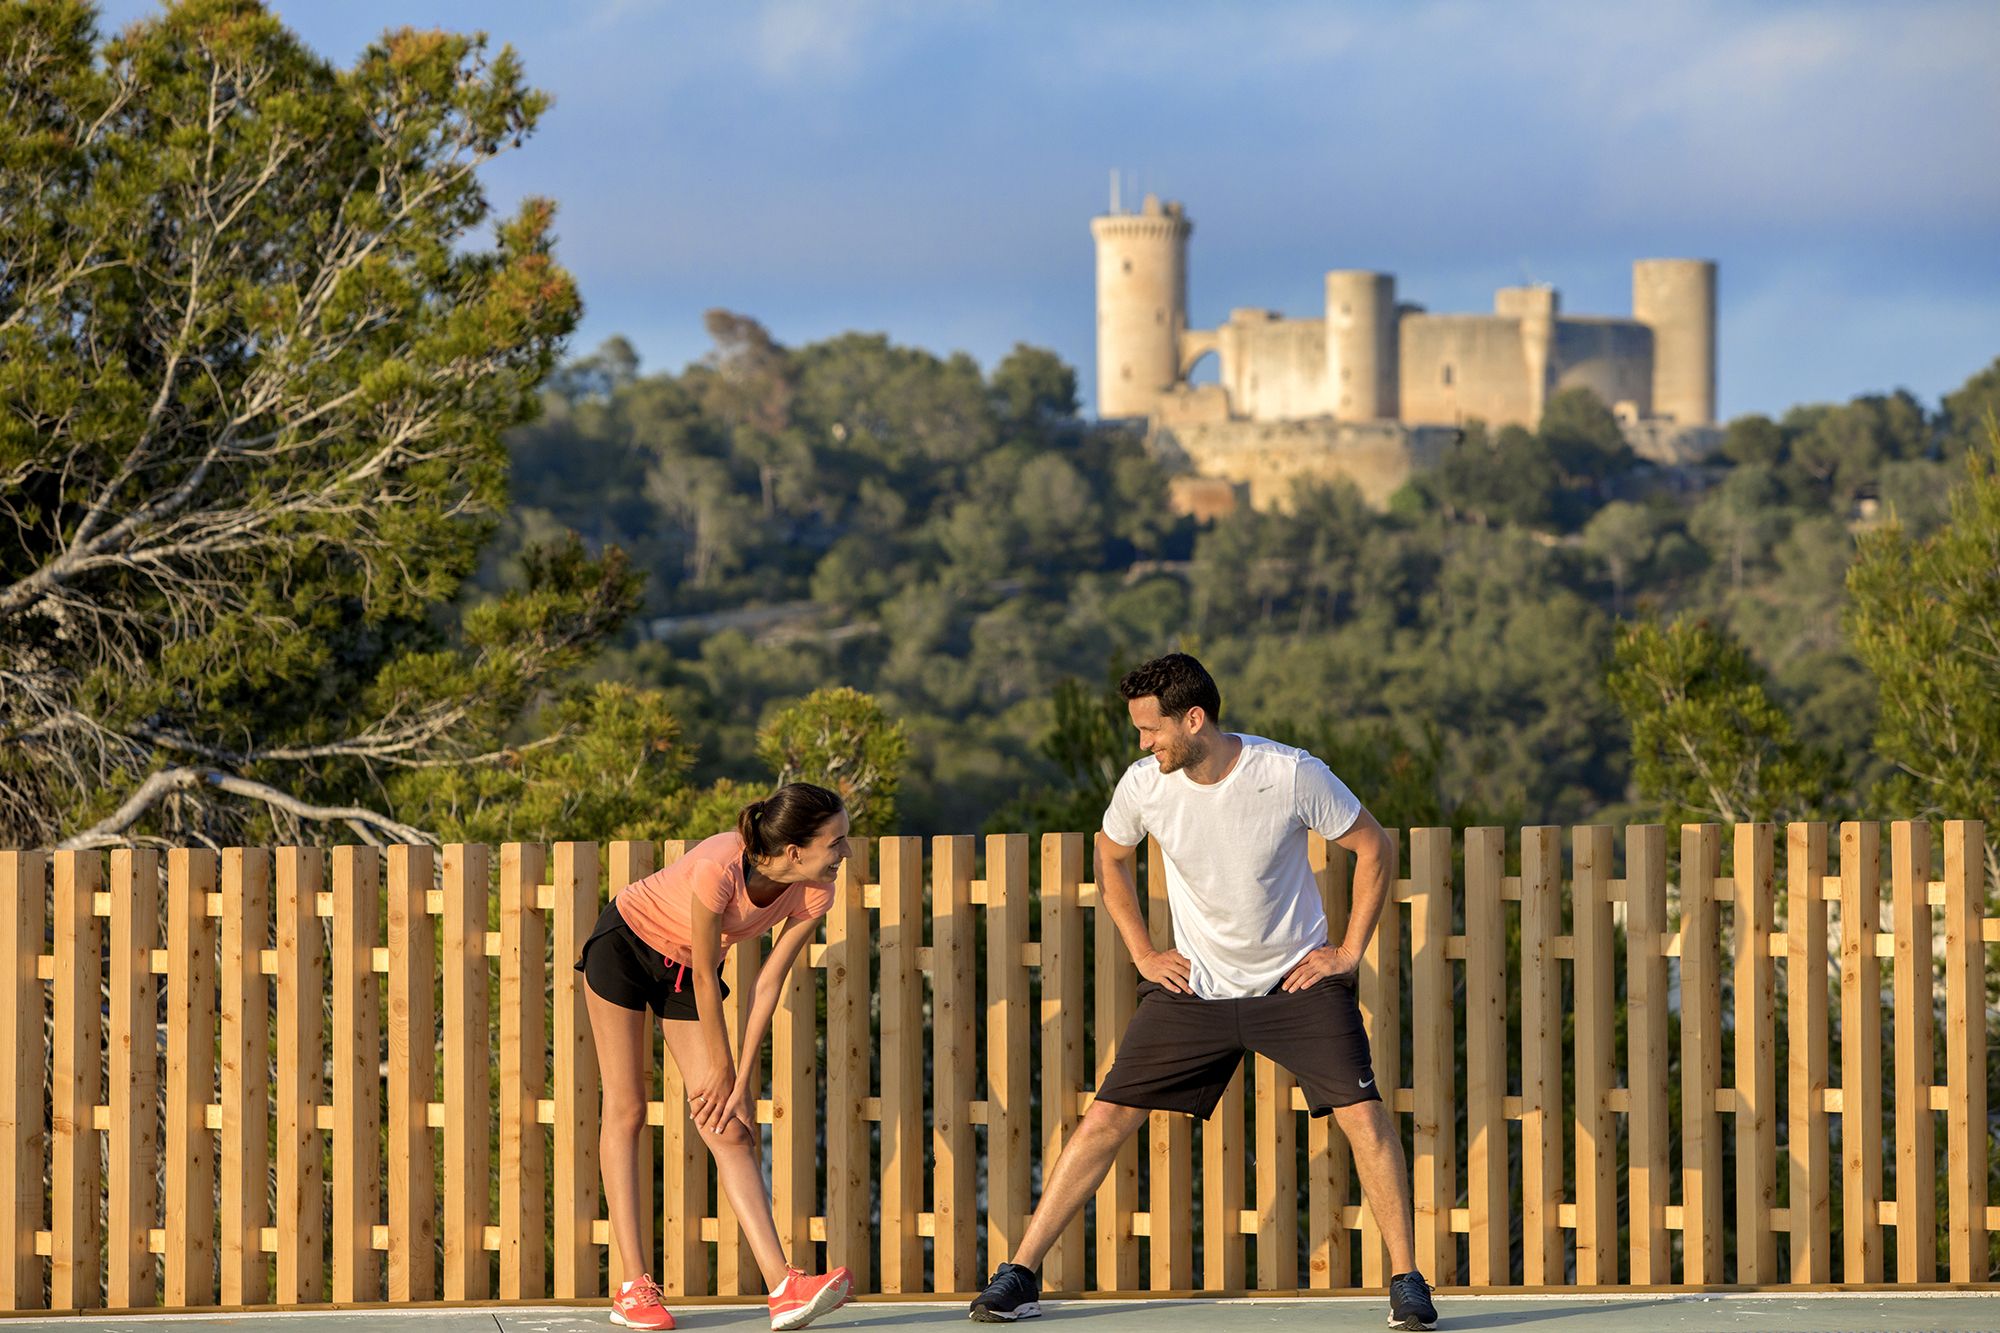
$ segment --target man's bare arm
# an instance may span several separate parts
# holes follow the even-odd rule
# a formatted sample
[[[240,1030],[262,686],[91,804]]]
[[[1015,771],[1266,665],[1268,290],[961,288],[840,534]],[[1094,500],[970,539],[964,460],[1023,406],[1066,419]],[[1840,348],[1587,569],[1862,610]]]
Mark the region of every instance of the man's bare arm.
[[[1140,974],[1176,993],[1191,993],[1188,960],[1177,949],[1155,950],[1139,905],[1134,870],[1137,848],[1124,846],[1100,831],[1096,837],[1099,908],[1109,913]]]

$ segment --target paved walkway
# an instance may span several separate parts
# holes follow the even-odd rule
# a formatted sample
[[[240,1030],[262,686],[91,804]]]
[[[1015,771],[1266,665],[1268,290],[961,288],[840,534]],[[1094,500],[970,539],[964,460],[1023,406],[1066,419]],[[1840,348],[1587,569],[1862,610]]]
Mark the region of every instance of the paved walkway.
[[[2000,1294],[1919,1294],[1485,1297],[1440,1297],[1441,1330],[1563,1330],[1567,1333],[1707,1333],[1740,1329],[1776,1333],[2000,1333]],[[600,1333],[612,1328],[598,1308],[573,1307],[444,1308],[226,1315],[151,1315],[0,1319],[0,1333],[116,1333],[140,1328],[227,1329],[235,1333]],[[1356,1298],[1049,1302],[1047,1321],[1026,1326],[1040,1333],[1305,1333],[1382,1329],[1387,1305],[1381,1298]],[[849,1306],[813,1326],[831,1333],[881,1328],[903,1332],[967,1329],[963,1304],[937,1305],[900,1302]],[[686,1333],[763,1333],[769,1326],[760,1306],[684,1306],[676,1318]]]

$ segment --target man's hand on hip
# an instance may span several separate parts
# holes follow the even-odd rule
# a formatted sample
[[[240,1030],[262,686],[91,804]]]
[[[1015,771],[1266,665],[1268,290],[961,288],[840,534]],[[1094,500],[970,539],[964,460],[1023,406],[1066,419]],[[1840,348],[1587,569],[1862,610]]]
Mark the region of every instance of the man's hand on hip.
[[[1173,993],[1184,994],[1191,993],[1189,960],[1176,949],[1154,951],[1134,961],[1139,972],[1145,978],[1156,983]]]
[[[1281,989],[1286,992],[1302,991],[1330,977],[1345,977],[1357,972],[1360,959],[1342,946],[1326,946],[1308,953],[1286,976],[1281,984]]]

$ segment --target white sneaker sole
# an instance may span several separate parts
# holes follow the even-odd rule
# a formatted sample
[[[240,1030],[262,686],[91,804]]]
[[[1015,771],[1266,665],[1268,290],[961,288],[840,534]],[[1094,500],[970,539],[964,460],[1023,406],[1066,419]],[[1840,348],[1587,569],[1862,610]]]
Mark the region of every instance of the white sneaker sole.
[[[971,1312],[969,1316],[972,1320],[980,1322],[1012,1322],[1019,1319],[1039,1317],[1042,1313],[1038,1302],[1024,1302],[1011,1311],[1002,1311],[988,1308]]]
[[[847,1279],[823,1287],[808,1303],[784,1314],[772,1317],[771,1326],[775,1333],[782,1333],[803,1328],[818,1318],[844,1305],[849,1299],[851,1284]]]
[[[670,1329],[672,1325],[664,1324],[655,1326],[639,1325],[633,1323],[614,1310],[609,1316],[609,1320],[612,1324],[623,1327],[645,1329]]]

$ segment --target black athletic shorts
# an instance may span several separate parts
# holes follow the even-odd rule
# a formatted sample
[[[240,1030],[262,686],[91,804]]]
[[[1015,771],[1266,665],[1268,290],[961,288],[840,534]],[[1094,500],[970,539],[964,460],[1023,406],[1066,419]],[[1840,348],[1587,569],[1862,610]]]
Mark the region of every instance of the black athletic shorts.
[[[643,1010],[650,1008],[664,1020],[693,1021],[699,1017],[689,968],[663,958],[634,933],[618,911],[615,900],[607,905],[582,948],[574,968],[584,974],[590,989],[605,1000],[626,1009]],[[723,982],[721,992],[726,996],[730,989]]]
[[[1096,1093],[1096,1099],[1138,1108],[1184,1112],[1205,1119],[1211,1115],[1247,1053],[1260,1053],[1291,1072],[1305,1090],[1312,1116],[1325,1116],[1335,1108],[1381,1099],[1372,1068],[1370,1047],[1359,1009],[1354,976],[1327,978],[1303,991],[1233,999],[1206,999],[1172,992],[1154,982],[1141,980],[1139,1005],[1117,1048],[1114,1064]]]

